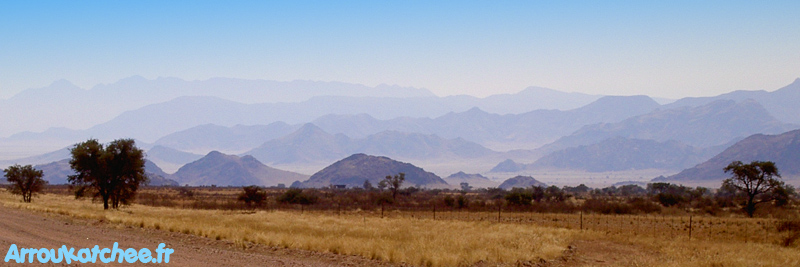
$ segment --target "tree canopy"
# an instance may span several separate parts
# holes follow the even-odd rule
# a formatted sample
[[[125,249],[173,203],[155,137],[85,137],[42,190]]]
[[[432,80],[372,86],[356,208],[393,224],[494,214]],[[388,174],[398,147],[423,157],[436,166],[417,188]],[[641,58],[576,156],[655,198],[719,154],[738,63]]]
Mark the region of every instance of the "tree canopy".
[[[114,140],[105,147],[95,139],[76,144],[70,151],[72,156],[69,164],[76,174],[68,177],[68,181],[72,184],[78,186],[78,190],[90,190],[94,193],[94,197],[100,197],[104,205],[104,209],[108,209],[110,203],[112,208],[118,209],[121,204],[128,204],[134,198],[139,186],[147,182],[149,178],[145,175],[144,166],[145,162],[144,153],[141,149],[137,148],[133,139],[122,139]]]
[[[776,193],[784,191],[785,185],[783,181],[779,180],[781,178],[778,169],[774,163],[769,161],[754,161],[746,165],[740,161],[734,161],[724,168],[725,173],[730,173],[734,176],[723,181],[723,186],[729,186],[735,188],[745,196],[744,206],[743,208],[749,217],[753,217],[757,204],[774,200]]]
[[[41,170],[36,170],[30,165],[21,166],[16,164],[5,169],[5,177],[10,184],[9,188],[12,194],[21,194],[24,202],[31,203],[33,194],[40,192],[47,183],[48,182],[42,179],[43,173]]]
[[[405,173],[400,173],[398,174],[393,176],[387,175],[384,180],[381,180],[379,184],[379,188],[384,188],[388,187],[390,190],[392,194],[392,199],[396,201],[396,196],[405,180]]]

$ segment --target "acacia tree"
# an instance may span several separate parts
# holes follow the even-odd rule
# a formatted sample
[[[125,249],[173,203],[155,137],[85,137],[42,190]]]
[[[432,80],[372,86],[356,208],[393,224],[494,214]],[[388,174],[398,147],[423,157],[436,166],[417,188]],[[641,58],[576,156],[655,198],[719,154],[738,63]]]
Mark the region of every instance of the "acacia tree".
[[[16,164],[5,169],[5,177],[10,184],[10,191],[14,194],[21,194],[24,202],[31,203],[33,194],[40,192],[47,183],[48,182],[42,179],[43,173],[41,170],[36,170],[30,165],[21,166]]]
[[[68,176],[68,181],[73,185],[78,186],[78,190],[91,190],[95,193],[94,197],[102,198],[104,209],[109,209],[109,202],[112,208],[118,209],[121,204],[129,204],[133,199],[140,185],[145,184],[148,180],[144,170],[144,152],[136,147],[134,139],[118,139],[111,142],[105,147],[95,139],[91,139],[85,142],[78,143],[70,150],[72,157],[69,164],[76,174]]]
[[[754,161],[749,164],[744,164],[740,161],[734,161],[724,168],[725,173],[730,172],[733,176],[723,181],[723,186],[729,186],[735,188],[745,196],[745,200],[743,209],[749,217],[753,217],[757,204],[772,201],[777,191],[783,190],[785,186],[784,182],[779,180],[781,177],[777,168],[773,162],[769,161]]]
[[[392,194],[392,199],[396,201],[396,196],[399,191],[401,186],[405,179],[405,174],[401,172],[398,175],[392,176],[389,175],[385,177],[386,178],[379,183],[379,187],[388,187],[390,190]]]

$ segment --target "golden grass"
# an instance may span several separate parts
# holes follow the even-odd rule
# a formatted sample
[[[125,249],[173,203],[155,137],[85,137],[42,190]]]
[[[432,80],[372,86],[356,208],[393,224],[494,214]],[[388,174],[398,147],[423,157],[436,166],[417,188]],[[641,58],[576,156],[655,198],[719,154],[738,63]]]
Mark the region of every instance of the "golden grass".
[[[624,256],[636,257],[631,266],[701,266],[718,267],[727,266],[800,266],[800,250],[796,247],[783,247],[775,244],[744,242],[735,241],[729,242],[705,240],[690,240],[686,237],[677,237],[672,239],[625,235],[608,235],[596,232],[584,232],[579,238],[585,240],[596,240],[611,241],[617,244],[638,248],[642,254],[626,255],[613,255],[617,257]]]
[[[393,262],[402,262],[424,266],[451,266],[468,265],[480,261],[502,263],[557,258],[579,231],[529,225],[482,222],[447,221],[424,219],[367,217],[351,214],[338,216],[321,214],[274,211],[260,211],[253,213],[211,210],[192,210],[134,205],[118,210],[103,211],[101,205],[87,200],[76,200],[67,196],[50,194],[37,197],[33,203],[21,203],[16,196],[1,192],[0,200],[4,206],[62,214],[81,218],[102,220],[118,224],[159,229],[233,241],[238,243],[253,242],[273,246],[355,255]]]
[[[120,210],[103,211],[101,204],[57,194],[48,194],[34,198],[34,203],[21,203],[20,198],[0,189],[0,203],[5,206],[44,212],[58,213],[74,217],[106,221],[113,224],[152,228],[197,235],[215,239],[229,240],[241,245],[251,242],[274,246],[361,256],[393,262],[402,262],[423,266],[464,266],[480,261],[500,263],[558,258],[568,245],[578,240],[601,243],[605,242],[625,249],[604,251],[601,246],[599,258],[628,258],[632,260],[615,265],[646,266],[800,266],[800,248],[778,246],[778,236],[770,219],[693,217],[693,239],[688,239],[688,217],[668,216],[632,216],[584,215],[584,231],[578,231],[579,219],[578,214],[552,214],[502,213],[503,223],[496,223],[496,213],[439,212],[435,221],[430,214],[418,213],[387,212],[387,218],[381,218],[373,212],[348,212],[341,215],[329,212],[260,211],[253,213],[239,211],[197,210],[136,205],[124,207]],[[579,254],[591,253],[579,247]]]

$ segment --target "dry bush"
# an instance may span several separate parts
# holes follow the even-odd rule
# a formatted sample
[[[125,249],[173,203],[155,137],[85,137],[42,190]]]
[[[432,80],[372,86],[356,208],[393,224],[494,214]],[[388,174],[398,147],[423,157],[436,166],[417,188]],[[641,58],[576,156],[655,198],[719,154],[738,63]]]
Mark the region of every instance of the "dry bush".
[[[776,227],[777,231],[781,233],[781,245],[788,247],[795,245],[799,239],[800,241],[800,220],[794,219],[796,220],[785,220],[778,222]]]

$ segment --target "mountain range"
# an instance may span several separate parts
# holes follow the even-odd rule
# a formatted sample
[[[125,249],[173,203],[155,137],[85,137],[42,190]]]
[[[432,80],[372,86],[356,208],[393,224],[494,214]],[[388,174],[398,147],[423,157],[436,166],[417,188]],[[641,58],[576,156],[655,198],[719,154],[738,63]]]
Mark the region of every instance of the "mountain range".
[[[794,130],[777,135],[772,135],[756,134],[746,138],[736,143],[714,157],[691,168],[684,170],[677,174],[671,176],[654,179],[654,181],[694,181],[698,180],[713,181],[720,181],[731,176],[723,172],[723,168],[734,161],[741,161],[748,164],[752,161],[771,161],[775,163],[779,170],[780,174],[787,178],[796,178],[800,177],[800,130]]]
[[[425,89],[383,85],[368,87],[363,85],[333,82],[296,81],[286,82],[217,78],[201,81],[186,81],[175,78],[161,78],[150,80],[135,76],[110,84],[100,84],[88,90],[76,86],[65,80],[57,81],[47,87],[26,90],[8,99],[0,100],[0,124],[5,125],[0,131],[0,136],[22,135],[11,139],[43,138],[57,134],[61,138],[67,135],[77,135],[78,140],[93,137],[100,139],[117,138],[124,134],[150,143],[165,135],[199,125],[212,123],[224,126],[263,124],[280,121],[292,123],[303,123],[328,114],[349,114],[368,113],[376,117],[387,119],[403,116],[432,117],[455,111],[463,111],[473,107],[480,107],[498,113],[518,113],[538,109],[570,109],[580,107],[601,97],[577,93],[565,93],[550,89],[535,87],[528,88],[516,94],[504,94],[481,98],[466,96],[437,97]],[[137,122],[142,124],[137,128],[129,125]]]
[[[292,134],[265,142],[263,145],[242,154],[250,155],[264,162],[279,164],[296,163],[323,162],[339,159],[348,155],[359,153],[367,153],[409,159],[456,158],[473,158],[486,156],[497,152],[495,152],[479,145],[459,138],[453,139],[446,139],[433,135],[392,131],[386,131],[371,135],[361,139],[352,139],[343,134],[330,134],[310,123],[304,125]]]
[[[0,135],[11,134],[0,140],[0,167],[16,164],[51,164],[53,174],[64,169],[58,163],[69,157],[68,148],[73,144],[94,137],[104,142],[120,138],[135,138],[139,147],[147,150],[154,175],[193,184],[278,184],[266,178],[267,165],[309,174],[349,155],[367,154],[410,162],[439,173],[455,173],[451,180],[493,181],[482,175],[493,172],[525,174],[541,170],[581,171],[591,173],[657,169],[672,173],[724,155],[724,159],[748,158],[753,149],[732,149],[759,134],[769,136],[800,128],[800,107],[793,102],[800,97],[800,79],[775,91],[738,91],[713,97],[685,98],[663,105],[647,96],[606,96],[566,93],[544,88],[531,87],[514,94],[503,94],[480,98],[465,96],[438,97],[423,89],[381,85],[373,87],[347,83],[302,81],[282,82],[218,78],[201,81],[187,81],[171,78],[148,79],[132,77],[86,90],[61,80],[45,88],[31,89],[0,102],[2,113]],[[757,157],[791,162],[791,153],[765,154]],[[670,176],[666,178],[682,181],[700,179],[695,176]],[[285,184],[305,180],[304,175],[295,173],[297,179],[280,181]],[[793,146],[790,142],[772,146],[776,150]]]
[[[593,144],[606,139],[616,137],[621,137],[637,139],[648,139],[663,142],[671,140],[679,141],[692,146],[703,148],[721,145],[758,133],[776,134],[798,127],[797,125],[787,124],[780,121],[771,116],[759,103],[753,100],[746,100],[739,102],[731,100],[719,100],[701,106],[693,107],[680,107],[673,109],[660,109],[643,115],[635,116],[616,123],[602,123],[585,126],[570,135],[562,137],[556,141],[538,149],[547,153],[576,146]]]
[[[186,81],[175,78],[161,78],[150,80],[134,75],[111,84],[100,84],[88,90],[80,88],[65,80],[57,81],[47,87],[26,90],[6,100],[0,100],[0,114],[5,114],[0,120],[0,124],[5,126],[0,132],[0,137],[24,131],[40,131],[55,127],[64,127],[74,129],[85,129],[112,119],[123,112],[143,107],[147,105],[164,102],[184,96],[208,96],[247,104],[260,103],[299,102],[318,96],[377,97],[435,97],[432,93],[425,89],[383,85],[369,87],[361,85],[335,82],[296,81],[286,82],[221,78],[214,78],[202,81]],[[54,114],[53,110],[60,111]]]
[[[721,151],[713,148],[701,149],[684,144],[678,141],[671,140],[662,142],[652,140],[634,139],[619,137],[613,137],[591,145],[583,145],[554,152],[543,157],[531,164],[523,167],[527,169],[562,169],[583,170],[591,172],[598,172],[617,171],[655,168],[656,169],[681,170],[692,166],[708,159]]]

